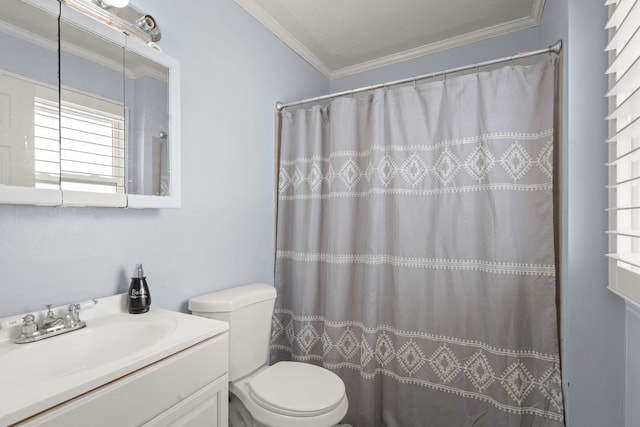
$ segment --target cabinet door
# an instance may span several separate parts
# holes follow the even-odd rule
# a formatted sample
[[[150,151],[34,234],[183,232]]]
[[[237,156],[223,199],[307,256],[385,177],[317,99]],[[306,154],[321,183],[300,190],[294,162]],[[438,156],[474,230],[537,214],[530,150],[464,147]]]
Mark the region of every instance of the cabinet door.
[[[201,427],[205,426],[218,427],[228,427],[228,378],[225,374],[225,376],[210,384],[194,394],[158,416],[149,422],[143,425],[143,427]]]

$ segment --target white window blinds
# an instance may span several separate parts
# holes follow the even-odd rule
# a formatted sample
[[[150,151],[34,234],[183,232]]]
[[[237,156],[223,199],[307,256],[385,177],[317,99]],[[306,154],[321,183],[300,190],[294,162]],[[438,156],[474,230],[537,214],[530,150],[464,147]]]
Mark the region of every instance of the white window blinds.
[[[607,73],[610,77],[609,90],[607,94],[609,101],[609,137],[607,141],[609,148],[609,209],[609,288],[616,293],[633,302],[640,305],[640,0],[607,0],[605,4],[610,7],[610,18],[606,26],[609,31],[609,42],[605,50],[609,53],[609,66]]]
[[[77,103],[62,100],[59,108],[60,116],[58,121],[58,102],[50,99],[36,97],[34,104],[34,112],[35,136],[34,140],[35,158],[36,188],[61,188],[64,205],[125,206],[126,198],[124,192],[125,158],[124,118],[121,105],[67,91],[66,98],[72,97]]]

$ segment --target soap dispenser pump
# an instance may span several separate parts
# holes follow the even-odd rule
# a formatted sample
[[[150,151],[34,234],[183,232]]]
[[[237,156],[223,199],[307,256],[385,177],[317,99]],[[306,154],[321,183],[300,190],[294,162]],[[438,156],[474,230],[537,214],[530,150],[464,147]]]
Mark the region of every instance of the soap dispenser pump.
[[[133,276],[131,280],[128,292],[128,311],[132,314],[139,314],[148,312],[151,302],[151,297],[144,274],[142,264],[136,264]]]

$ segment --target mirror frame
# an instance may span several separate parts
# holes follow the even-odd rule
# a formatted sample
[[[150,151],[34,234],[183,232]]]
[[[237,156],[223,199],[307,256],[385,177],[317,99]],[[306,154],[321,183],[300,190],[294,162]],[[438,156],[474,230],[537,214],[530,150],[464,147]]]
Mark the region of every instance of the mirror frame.
[[[26,3],[52,15],[57,19],[59,12],[62,11],[62,20],[94,34],[159,64],[167,68],[169,77],[168,88],[168,137],[170,142],[168,147],[169,159],[169,196],[126,194],[128,208],[179,208],[181,204],[181,195],[180,90],[180,66],[179,61],[147,45],[141,40],[133,36],[129,36],[118,30],[81,13],[62,2],[55,0],[21,0]],[[63,206],[63,189],[54,190],[40,189],[30,187],[0,186],[0,204],[25,204],[51,206]],[[125,122],[125,127],[130,125]]]

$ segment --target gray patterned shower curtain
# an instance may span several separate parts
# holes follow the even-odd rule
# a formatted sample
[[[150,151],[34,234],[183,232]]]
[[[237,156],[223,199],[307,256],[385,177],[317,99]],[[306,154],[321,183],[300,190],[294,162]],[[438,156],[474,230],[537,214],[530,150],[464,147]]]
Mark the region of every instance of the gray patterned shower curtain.
[[[295,360],[321,365],[337,373],[346,384],[350,408],[344,421],[360,427],[563,426],[564,422],[557,329],[553,199],[555,58],[532,65],[518,65],[416,85],[375,91],[362,98],[341,97],[327,105],[281,112],[275,285],[278,293],[272,328],[272,361]]]

